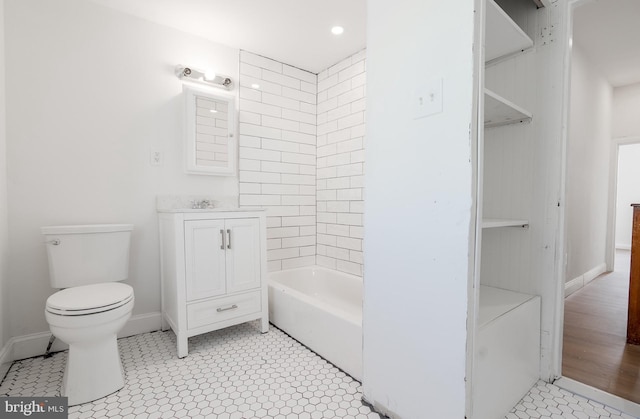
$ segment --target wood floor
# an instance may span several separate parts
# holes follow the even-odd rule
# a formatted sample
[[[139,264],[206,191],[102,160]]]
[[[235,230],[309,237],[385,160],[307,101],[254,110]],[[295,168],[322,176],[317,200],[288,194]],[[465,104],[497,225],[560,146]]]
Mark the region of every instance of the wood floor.
[[[565,305],[563,358],[563,375],[589,385],[640,404],[640,346],[626,344],[626,334],[629,273],[629,252],[616,252],[616,271],[600,276],[583,288],[566,298]]]

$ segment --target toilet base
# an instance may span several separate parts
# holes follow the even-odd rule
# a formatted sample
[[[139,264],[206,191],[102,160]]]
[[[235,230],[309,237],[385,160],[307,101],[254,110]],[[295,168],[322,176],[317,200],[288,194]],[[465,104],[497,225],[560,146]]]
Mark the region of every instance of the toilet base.
[[[124,386],[124,374],[119,353],[116,333],[98,341],[84,342],[70,344],[66,367],[62,384],[61,395],[68,398],[68,405],[72,406],[93,401],[115,392]]]

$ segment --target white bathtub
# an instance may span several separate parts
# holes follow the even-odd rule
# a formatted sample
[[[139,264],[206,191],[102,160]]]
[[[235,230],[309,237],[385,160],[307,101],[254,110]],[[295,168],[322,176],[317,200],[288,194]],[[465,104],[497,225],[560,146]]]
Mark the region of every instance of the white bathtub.
[[[269,318],[272,323],[359,381],[362,379],[362,278],[316,266],[269,273]]]

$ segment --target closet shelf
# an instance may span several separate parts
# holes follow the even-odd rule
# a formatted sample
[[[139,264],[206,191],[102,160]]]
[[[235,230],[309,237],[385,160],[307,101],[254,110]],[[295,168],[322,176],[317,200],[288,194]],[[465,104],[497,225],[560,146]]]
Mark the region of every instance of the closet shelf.
[[[524,228],[529,226],[528,220],[508,219],[502,219],[484,218],[482,222],[482,229],[489,228],[512,227],[522,227]]]
[[[534,298],[534,295],[525,294],[497,288],[490,286],[480,285],[479,296],[479,300],[478,325],[480,328],[497,319],[521,305]]]
[[[532,47],[533,43],[532,39],[520,28],[494,0],[488,0],[486,6],[485,41],[485,63]]]
[[[532,114],[524,109],[495,93],[485,88],[484,93],[484,123],[485,127],[494,127],[504,125],[530,121],[532,118]]]

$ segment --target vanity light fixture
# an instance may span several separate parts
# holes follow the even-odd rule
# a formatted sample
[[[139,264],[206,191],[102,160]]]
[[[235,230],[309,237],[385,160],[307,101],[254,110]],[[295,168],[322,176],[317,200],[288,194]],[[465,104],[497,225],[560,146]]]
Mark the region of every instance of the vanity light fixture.
[[[335,35],[340,35],[344,32],[344,28],[341,26],[335,26],[331,28],[331,32]]]
[[[211,71],[198,69],[178,64],[175,69],[175,73],[178,78],[182,80],[206,85],[214,87],[223,88],[230,91],[234,83],[231,78],[223,75],[219,75]]]

